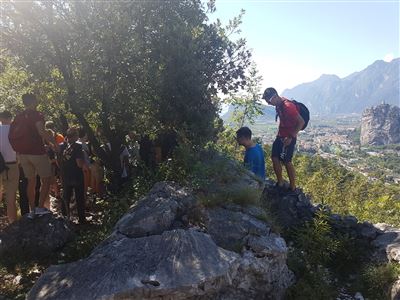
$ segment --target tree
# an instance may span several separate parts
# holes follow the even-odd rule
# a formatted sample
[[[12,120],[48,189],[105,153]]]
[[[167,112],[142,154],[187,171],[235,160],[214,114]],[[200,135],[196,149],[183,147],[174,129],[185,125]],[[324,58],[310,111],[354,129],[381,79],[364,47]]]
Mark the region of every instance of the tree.
[[[259,74],[256,66],[253,62],[250,67],[248,74],[246,74],[246,82],[244,87],[239,91],[233,92],[224,100],[225,104],[233,107],[233,112],[224,129],[219,135],[219,144],[222,151],[228,153],[232,156],[238,158],[240,157],[238,146],[236,142],[236,131],[247,123],[253,125],[257,116],[262,115],[262,106],[260,102],[260,94],[262,77]]]
[[[260,94],[262,78],[259,74],[256,65],[252,63],[249,73],[246,77],[246,84],[243,90],[237,93],[231,94],[230,97],[225,100],[225,103],[234,107],[234,110],[231,118],[235,128],[239,128],[244,126],[246,122],[250,124],[254,124],[256,116],[262,115],[262,105],[260,101]]]
[[[50,83],[52,74],[59,73],[62,81],[57,83],[60,101],[75,117],[88,134],[90,140],[99,156],[117,175],[120,171],[119,150],[127,132],[132,129],[144,133],[159,133],[165,131],[180,132],[195,144],[204,143],[215,134],[214,121],[217,116],[218,103],[214,101],[219,90],[225,93],[242,87],[245,82],[245,72],[250,62],[250,51],[246,49],[246,40],[230,41],[227,30],[234,30],[238,24],[232,22],[226,29],[218,22],[209,24],[205,9],[200,0],[168,1],[78,1],[56,0],[27,2],[9,1],[1,5],[1,38],[6,49],[19,57],[36,80]],[[106,140],[110,142],[112,151],[109,157],[101,150],[100,143],[94,132],[96,127],[101,128]],[[210,11],[215,8],[211,2]]]

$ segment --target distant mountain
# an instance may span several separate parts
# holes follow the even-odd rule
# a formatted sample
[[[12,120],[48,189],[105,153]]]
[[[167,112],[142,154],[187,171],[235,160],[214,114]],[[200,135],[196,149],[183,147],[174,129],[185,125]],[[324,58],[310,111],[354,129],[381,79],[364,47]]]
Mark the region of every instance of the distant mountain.
[[[285,89],[282,95],[290,99],[293,98],[307,105],[310,110],[311,114],[321,114],[362,113],[366,108],[381,104],[382,102],[398,106],[400,105],[400,83],[399,79],[400,67],[400,57],[389,62],[380,60],[376,61],[365,69],[359,72],[356,72],[342,79],[335,75],[323,75],[318,79],[312,82],[301,84],[291,89]]]

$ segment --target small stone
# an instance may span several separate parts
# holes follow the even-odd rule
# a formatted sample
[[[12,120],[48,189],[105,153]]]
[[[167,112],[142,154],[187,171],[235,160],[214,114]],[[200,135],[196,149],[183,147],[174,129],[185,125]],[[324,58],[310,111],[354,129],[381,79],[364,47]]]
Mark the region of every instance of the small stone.
[[[355,299],[356,300],[364,300],[364,298],[360,292],[357,292],[354,297]]]
[[[17,275],[13,280],[13,284],[16,285],[20,285],[22,278],[22,276],[21,275]]]

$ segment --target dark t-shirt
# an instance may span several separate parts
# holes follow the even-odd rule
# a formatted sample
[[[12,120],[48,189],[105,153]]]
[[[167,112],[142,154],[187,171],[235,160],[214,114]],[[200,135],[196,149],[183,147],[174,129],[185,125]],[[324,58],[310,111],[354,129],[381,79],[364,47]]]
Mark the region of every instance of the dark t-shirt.
[[[80,159],[84,160],[84,155],[82,145],[77,143],[67,144],[69,143],[65,142],[60,144],[61,164],[61,173],[63,180],[64,185],[74,185],[83,184],[83,172],[81,168],[77,164],[76,160]]]

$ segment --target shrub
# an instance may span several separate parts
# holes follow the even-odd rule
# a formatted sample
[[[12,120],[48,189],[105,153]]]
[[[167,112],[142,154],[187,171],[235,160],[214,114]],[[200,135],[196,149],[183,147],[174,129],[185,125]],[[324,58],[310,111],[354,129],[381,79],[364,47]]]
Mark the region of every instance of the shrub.
[[[382,265],[369,265],[365,267],[361,277],[362,282],[361,287],[365,292],[365,296],[372,300],[390,299],[390,289],[393,282],[399,277],[400,273],[400,266],[396,263],[389,263]]]

